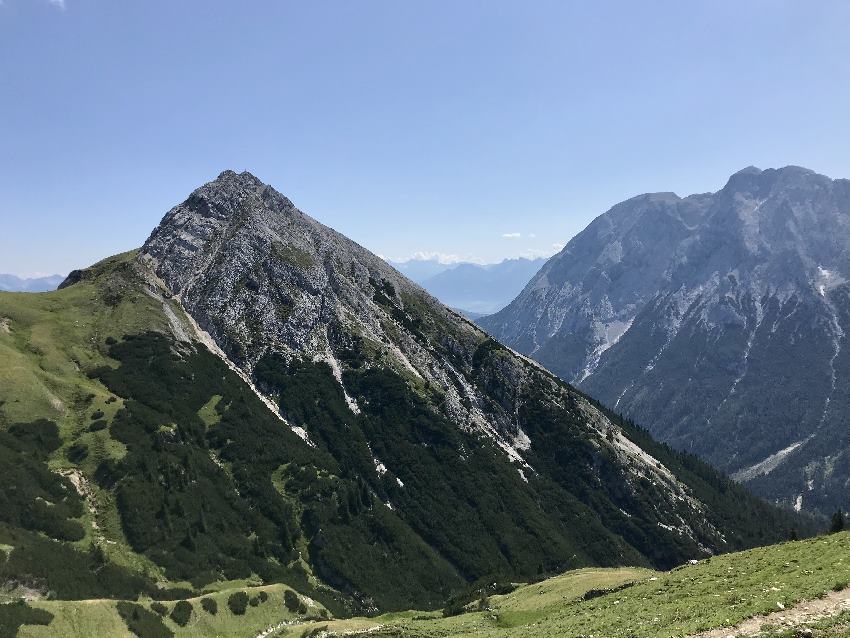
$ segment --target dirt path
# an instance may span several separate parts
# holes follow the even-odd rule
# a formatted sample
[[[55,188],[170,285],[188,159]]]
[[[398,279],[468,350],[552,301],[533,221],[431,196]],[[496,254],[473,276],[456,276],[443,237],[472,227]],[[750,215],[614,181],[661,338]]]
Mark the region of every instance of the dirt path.
[[[692,635],[690,638],[733,638],[757,635],[764,625],[785,626],[795,626],[833,616],[845,611],[850,611],[850,587],[837,592],[830,592],[824,598],[801,602],[797,605],[762,616],[758,616],[745,620],[734,627],[718,628]]]

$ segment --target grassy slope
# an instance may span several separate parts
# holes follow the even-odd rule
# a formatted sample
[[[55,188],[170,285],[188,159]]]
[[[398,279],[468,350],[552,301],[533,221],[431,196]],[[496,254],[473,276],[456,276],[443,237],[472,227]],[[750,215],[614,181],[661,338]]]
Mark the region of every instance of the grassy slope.
[[[838,615],[811,623],[807,623],[807,627],[813,632],[813,636],[817,638],[847,638],[850,634],[850,611],[845,611]],[[760,638],[798,638],[800,635],[796,628],[773,628],[771,629],[764,629],[760,635]]]
[[[110,337],[120,342],[123,335],[153,332],[170,333],[168,320],[159,301],[144,293],[133,270],[134,251],[105,260],[85,271],[82,281],[62,290],[39,294],[0,293],[0,378],[0,432],[12,424],[47,418],[57,423],[62,446],[50,453],[48,462],[50,469],[73,473],[73,479],[84,478],[85,510],[80,520],[85,536],[74,543],[77,549],[86,552],[95,545],[103,551],[107,560],[166,586],[189,586],[185,583],[170,583],[163,566],[132,550],[123,529],[114,491],[98,485],[93,479],[96,469],[105,459],[117,460],[127,456],[128,448],[111,434],[111,427],[90,431],[91,424],[103,420],[108,426],[124,406],[124,400],[91,374],[100,367],[113,368],[121,366],[110,354]],[[198,411],[201,421],[211,428],[220,420],[220,395],[213,395]],[[67,457],[72,445],[87,446],[88,456],[74,465]],[[364,523],[356,540],[362,544],[369,541],[370,528]],[[0,530],[0,543],[4,544],[4,555],[16,549]],[[0,602],[14,598],[18,592],[5,592],[0,586]],[[403,587],[395,587],[387,574],[388,587],[401,591]],[[397,573],[402,582],[410,580],[407,574]],[[379,561],[374,571],[381,573]],[[351,533],[342,540],[351,541]],[[419,598],[415,604],[424,604]]]
[[[751,616],[776,611],[780,602],[786,607],[801,601],[814,599],[836,587],[846,587],[850,579],[850,533],[839,534],[719,556],[665,573],[658,573],[629,588],[586,601],[577,598],[583,587],[593,587],[592,580],[576,585],[590,572],[611,573],[607,570],[582,570],[519,589],[509,595],[491,600],[492,611],[442,619],[387,622],[375,635],[421,637],[465,636],[479,638],[538,636],[544,635],[661,638],[689,635],[706,629],[734,625]],[[845,617],[835,630],[824,628],[822,636],[845,635],[847,621]],[[825,620],[824,626],[836,623]]]
[[[297,620],[297,616],[288,611],[284,605],[283,594],[287,587],[283,585],[269,585],[260,587],[225,589],[207,596],[217,601],[218,609],[216,615],[211,615],[202,609],[199,597],[186,599],[194,606],[191,618],[186,627],[181,627],[166,616],[163,623],[180,638],[198,638],[242,636],[251,637],[278,623]],[[21,638],[46,638],[55,636],[76,637],[120,637],[135,638],[117,612],[116,601],[107,600],[77,602],[63,601],[43,601],[31,603],[33,607],[43,609],[54,615],[54,620],[47,626],[24,625],[17,634]],[[234,615],[227,606],[227,599],[234,591],[244,591],[252,598],[262,591],[268,592],[268,600],[255,607],[249,605],[244,615]],[[316,616],[322,608],[317,604],[310,607],[309,613]],[[174,608],[175,602],[163,602],[170,612]],[[142,605],[149,608],[149,601],[139,601]]]
[[[136,250],[103,260],[90,269],[95,278],[64,289],[45,293],[0,293],[0,372],[0,428],[12,423],[47,418],[57,423],[64,445],[51,456],[50,468],[66,471],[75,467],[65,456],[72,443],[85,443],[91,453],[80,466],[90,477],[98,463],[106,457],[119,458],[125,453],[124,445],[109,436],[108,430],[88,432],[94,414],[100,410],[108,423],[123,406],[123,400],[110,401],[111,393],[98,381],[84,373],[103,365],[115,366],[115,362],[106,356],[105,338],[148,331],[168,332],[168,323],[159,303],[135,287],[127,286],[126,279],[116,272],[129,267]],[[85,549],[94,540],[100,540],[108,558],[118,564],[158,577],[162,575],[156,565],[130,550],[122,531],[113,496],[90,482],[89,508],[82,522],[87,535],[76,545]],[[120,292],[124,295],[119,303],[109,303],[104,297]],[[101,539],[94,539],[95,526]]]
[[[522,586],[509,594],[490,598],[490,610],[441,619],[436,613],[404,612],[369,618],[292,623],[281,628],[277,636],[302,636],[324,626],[335,636],[358,631],[370,636],[501,638],[529,636],[574,636],[664,638],[686,636],[705,629],[733,625],[750,616],[777,611],[779,602],[788,607],[800,601],[812,600],[836,587],[846,587],[850,578],[850,533],[844,533],[720,556],[668,572],[654,572],[640,568],[580,569],[534,584]],[[270,595],[269,601],[235,618],[225,606],[230,589],[214,595],[220,604],[217,617],[206,616],[196,599],[192,599],[195,610],[189,625],[182,629],[169,620],[165,622],[178,638],[185,636],[251,637],[263,629],[294,618],[282,605],[283,585],[264,586]],[[56,615],[50,627],[24,626],[19,636],[121,636],[123,630],[113,602],[79,602],[44,601],[33,604]],[[831,638],[848,635],[850,617],[846,614],[813,625],[816,637]],[[581,599],[586,591],[611,588],[634,581],[635,585],[588,600]],[[794,634],[788,629],[766,634],[773,638],[788,638]]]
[[[82,424],[98,403],[98,399],[104,400],[110,396],[103,386],[79,372],[109,363],[99,345],[109,336],[119,337],[124,333],[135,333],[151,330],[166,331],[167,321],[158,303],[138,290],[129,290],[127,299],[116,305],[104,303],[103,290],[89,281],[65,289],[42,294],[0,293],[0,319],[6,318],[8,329],[0,329],[0,356],[6,365],[0,368],[0,382],[3,419],[24,422],[48,416],[69,431]],[[92,268],[106,270],[129,262],[136,253],[132,251],[106,260]],[[113,403],[110,408],[102,408],[108,418],[121,407]],[[96,394],[93,402],[83,400],[90,393]]]
[[[589,590],[613,589],[625,583],[647,579],[657,574],[653,571],[641,568],[624,567],[607,569],[587,568],[573,571],[536,583],[521,587],[509,594],[489,598],[491,607],[498,610],[498,625],[508,627],[515,627],[532,624],[556,612],[568,601],[574,600],[584,595]]]

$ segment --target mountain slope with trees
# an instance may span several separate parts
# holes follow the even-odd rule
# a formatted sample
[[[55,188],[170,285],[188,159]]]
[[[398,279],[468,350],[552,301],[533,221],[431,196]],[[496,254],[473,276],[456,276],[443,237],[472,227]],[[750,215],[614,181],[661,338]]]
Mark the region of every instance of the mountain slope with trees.
[[[235,582],[286,583],[336,613],[441,606],[449,596],[480,580],[512,580],[588,565],[674,566],[690,558],[778,541],[806,522],[765,504],[692,457],[673,452],[542,369],[497,343],[369,252],[298,211],[289,200],[247,173],[226,172],[169,212],[142,248],[70,274],[59,291],[35,295],[0,293],[0,352],[9,365],[0,371],[0,420],[10,476],[0,487],[0,544],[5,548],[0,577],[11,590],[58,598],[185,598]]]

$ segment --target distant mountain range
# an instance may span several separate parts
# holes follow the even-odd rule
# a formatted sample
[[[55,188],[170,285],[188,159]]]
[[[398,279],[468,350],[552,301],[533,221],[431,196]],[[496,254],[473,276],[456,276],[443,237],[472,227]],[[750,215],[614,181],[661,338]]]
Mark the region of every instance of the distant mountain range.
[[[0,290],[14,292],[39,292],[55,290],[65,277],[62,275],[55,275],[33,278],[23,278],[9,274],[0,274]]]
[[[415,258],[399,261],[387,260],[388,263],[408,278],[415,282],[420,284],[430,278],[457,266],[460,262],[445,263],[435,256],[430,258]]]
[[[462,312],[469,317],[475,318],[495,312],[509,303],[523,288],[545,262],[545,258],[532,259],[516,258],[492,264],[459,263],[455,264],[443,264],[436,260],[410,260],[403,262],[389,262],[395,268],[423,287],[443,303]]]
[[[829,513],[839,507],[850,510],[850,347],[850,180],[833,180],[797,166],[765,171],[750,167],[734,174],[720,191],[681,198],[672,193],[647,193],[619,204],[596,219],[550,260],[506,309],[479,321],[493,336],[528,355],[677,448],[696,453],[763,495],[795,507]]]

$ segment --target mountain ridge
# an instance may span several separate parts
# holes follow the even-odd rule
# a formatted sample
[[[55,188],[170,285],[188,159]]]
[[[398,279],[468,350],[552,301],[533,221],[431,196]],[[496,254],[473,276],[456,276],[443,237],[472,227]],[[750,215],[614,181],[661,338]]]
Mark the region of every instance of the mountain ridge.
[[[21,277],[10,274],[4,274],[0,273],[0,291],[15,292],[43,292],[55,289],[66,278],[62,275],[56,274],[55,275],[32,277]]]
[[[449,264],[439,263],[436,259],[426,260],[410,260],[401,262],[388,260],[389,264],[413,281],[421,286],[447,306],[458,309],[469,316],[478,317],[498,311],[513,299],[545,262],[545,258],[516,257],[485,264],[461,261]]]
[[[447,306],[461,308],[465,311],[484,315],[496,312],[509,303],[546,261],[544,258],[531,259],[525,258],[504,259],[498,263],[482,265],[466,263],[462,263],[423,280],[418,283]]]
[[[750,167],[734,173],[720,191],[681,198],[669,193],[639,195],[616,205],[593,222],[545,265],[514,302],[498,314],[479,320],[486,329],[628,416],[646,424],[655,435],[681,449],[693,451],[745,481],[765,497],[825,512],[844,505],[837,482],[846,474],[842,439],[834,422],[845,405],[834,393],[845,373],[840,353],[844,347],[846,290],[850,248],[843,238],[849,226],[850,180],[833,180],[802,167],[763,170]],[[804,363],[806,383],[795,381],[782,372],[795,364],[789,353]],[[794,417],[782,414],[776,406],[789,405],[785,397],[792,396]],[[786,345],[802,339],[810,344],[812,352]],[[831,478],[825,467],[837,464],[841,472]],[[779,463],[763,463],[781,451]],[[758,379],[775,386],[767,391]],[[829,445],[840,452],[824,452]]]
[[[346,290],[350,292],[358,286],[362,286],[368,281],[365,305],[362,296],[357,302],[370,308],[370,319],[375,312],[386,308],[389,294],[399,292],[400,298],[412,293],[421,295],[422,290],[413,284],[398,279],[398,274],[385,268],[383,263],[368,251],[315,221],[294,208],[289,200],[283,198],[283,216],[291,215],[294,220],[307,220],[306,224],[311,232],[329,231],[329,235],[320,238],[319,243],[327,240],[327,236],[332,239],[334,259],[338,260],[341,255],[347,255],[353,249],[357,259],[361,259],[372,268],[378,268],[379,275],[372,271],[366,276],[362,272],[352,288],[350,280],[341,282],[337,281],[334,290]],[[479,409],[465,410],[464,402],[475,396],[475,391],[460,374],[452,378],[450,373],[449,377],[443,376],[428,380],[439,383],[449,390],[446,397],[446,403],[449,407],[448,412],[452,418],[460,418],[468,424],[475,424],[479,431],[495,437],[496,442],[513,460],[522,459],[521,447],[525,445],[526,436],[523,431],[507,424],[508,420],[503,417],[495,416],[499,420],[496,424],[488,423]],[[403,373],[410,372],[421,378],[423,374],[421,357],[428,359],[427,347],[423,349],[416,339],[403,336],[398,345],[394,344],[393,355],[401,355],[397,361],[396,370]],[[323,340],[320,335],[319,342],[315,342],[310,346],[314,348],[312,355],[330,362],[332,369],[336,370],[339,366],[339,362],[334,360],[333,348],[326,336]],[[274,191],[251,176],[249,180],[250,184],[261,189],[263,201],[273,201],[277,196]],[[404,316],[405,308],[392,307],[390,315],[395,320],[400,319],[402,324],[415,323],[410,316]],[[458,321],[458,316],[438,305],[443,322],[447,316],[451,321]],[[151,249],[151,240],[149,240],[143,250],[143,260],[146,254],[163,250],[161,246]],[[305,307],[312,313],[312,319],[305,322],[318,325],[315,315],[315,308],[306,303]],[[450,371],[454,362],[441,355],[440,364],[449,366]],[[298,342],[299,353],[304,354],[304,342]],[[265,217],[260,224],[267,230],[269,221]],[[379,334],[383,327],[372,325],[371,329]],[[473,325],[461,320],[459,325],[469,328]],[[181,244],[186,240],[180,231],[178,235]],[[189,305],[190,315],[195,313],[190,300]],[[212,309],[219,309],[220,303],[211,304]],[[302,243],[300,249],[309,250],[310,247]],[[378,303],[369,303],[368,297],[371,292],[373,297],[372,301]],[[235,351],[239,356],[241,348],[236,346]],[[433,370],[436,366],[429,364],[426,368]],[[236,178],[235,174],[229,173],[228,178]],[[281,275],[276,281],[284,279],[286,275]],[[458,344],[454,343],[449,349],[456,348]],[[429,303],[435,301],[426,295]],[[227,326],[232,326],[232,322],[229,318]],[[151,239],[156,240],[156,230]],[[262,259],[262,254],[257,254],[256,258]],[[247,309],[243,307],[239,311],[244,313]],[[325,276],[329,271],[325,264]],[[386,333],[378,338],[387,338]],[[223,278],[227,279],[229,275],[225,273]],[[327,319],[327,315],[322,320],[323,324]],[[353,263],[349,268],[356,269]],[[441,323],[444,329],[448,324]],[[377,280],[381,282],[376,289]],[[417,303],[410,303],[415,308]],[[272,324],[279,323],[272,320]],[[256,353],[253,358],[258,359]],[[326,300],[323,296],[323,305]],[[296,243],[301,242],[300,237]],[[282,340],[278,339],[278,345]],[[416,329],[413,333],[415,338]],[[451,373],[456,375],[456,371]]]
[[[479,581],[513,580],[585,565],[676,565],[688,559],[760,544],[814,529],[810,522],[766,505],[689,455],[677,454],[541,368],[501,345],[362,247],[300,212],[286,197],[248,174],[225,172],[169,211],[141,249],[70,274],[60,290],[40,295],[0,295],[0,350],[14,365],[0,371],[0,421],[23,456],[2,490],[40,516],[25,520],[0,518],[0,542],[14,549],[0,568],[0,580],[19,583],[23,572],[38,593],[52,591],[60,598],[194,596],[205,587],[233,587],[235,582],[285,583],[337,613],[440,606],[452,595]],[[27,487],[49,466],[67,477],[51,488],[68,496],[68,507],[47,509]],[[113,580],[96,580],[107,564]],[[56,560],[39,560],[48,548]],[[68,580],[70,566],[81,575]]]

